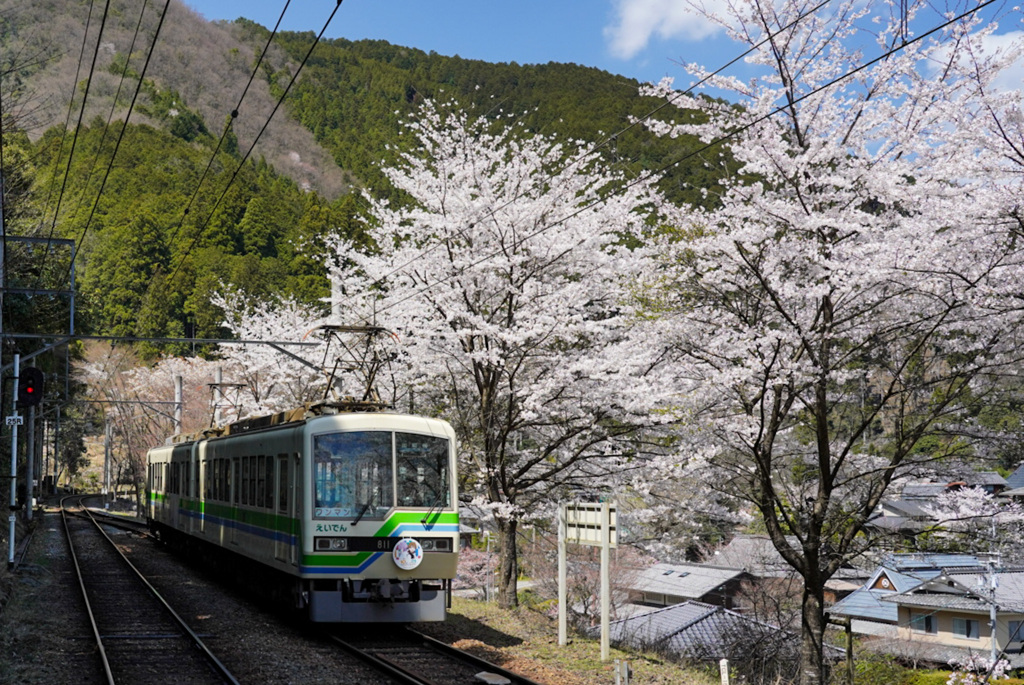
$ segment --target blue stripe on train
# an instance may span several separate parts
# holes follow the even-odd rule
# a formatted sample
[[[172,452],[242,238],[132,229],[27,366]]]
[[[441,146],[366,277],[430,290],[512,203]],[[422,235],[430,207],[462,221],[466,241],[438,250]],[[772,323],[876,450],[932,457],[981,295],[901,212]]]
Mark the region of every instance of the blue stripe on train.
[[[291,546],[297,546],[297,536],[234,520],[213,515],[208,515],[183,508],[178,508],[179,515],[206,521],[225,528],[233,528],[242,532],[277,542],[283,542]],[[373,553],[369,558],[357,567],[324,566],[316,566],[298,565],[299,573],[318,575],[329,574],[355,574],[363,572],[383,555],[383,553]],[[405,534],[426,532],[428,528],[422,524],[406,523],[400,525],[391,533],[390,537],[399,537]],[[459,532],[458,524],[436,524],[429,527],[429,532]]]

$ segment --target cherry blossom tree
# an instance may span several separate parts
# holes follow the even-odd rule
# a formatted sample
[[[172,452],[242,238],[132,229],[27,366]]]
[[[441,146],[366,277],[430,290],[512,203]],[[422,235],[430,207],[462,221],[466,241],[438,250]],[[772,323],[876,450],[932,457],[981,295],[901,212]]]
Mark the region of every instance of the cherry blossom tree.
[[[1020,541],[1024,525],[1024,509],[1016,498],[999,498],[979,487],[965,487],[945,491],[923,508],[935,521],[936,531],[944,541],[943,548],[966,546],[968,551],[999,553],[1003,563],[1018,563],[1021,559]],[[958,546],[956,539],[961,541]]]
[[[326,398],[328,378],[324,370],[325,354],[323,339],[313,334],[315,328],[324,322],[319,308],[288,299],[277,302],[251,301],[241,293],[228,291],[214,296],[213,304],[224,311],[227,318],[224,325],[240,340],[252,342],[222,345],[220,353],[226,369],[223,379],[225,383],[239,383],[244,385],[243,392],[235,399],[238,418],[296,408],[306,403]],[[314,346],[278,345],[282,343],[322,343]]]
[[[648,182],[629,183],[595,154],[547,137],[530,135],[518,125],[449,110],[427,102],[405,131],[416,143],[386,175],[412,202],[399,208],[369,199],[375,222],[371,233],[378,250],[366,256],[341,240],[336,243],[333,277],[344,293],[343,307],[349,322],[377,322],[395,331],[400,338],[404,367],[394,370],[405,395],[397,400],[420,411],[437,412],[452,422],[462,439],[461,485],[494,513],[500,541],[499,602],[506,607],[516,603],[517,529],[524,517],[550,514],[559,498],[608,492],[610,478],[642,467],[636,444],[641,428],[667,420],[668,414],[652,413],[673,389],[659,377],[660,352],[646,342],[647,320],[636,316],[635,290],[651,276],[650,252],[638,246],[661,199]]]
[[[707,118],[684,116],[682,124],[651,124],[665,135],[695,134],[709,144],[728,139],[729,161],[721,195],[679,220],[680,231],[664,244],[666,271],[674,282],[654,304],[674,322],[675,349],[690,359],[696,379],[688,446],[714,486],[749,502],[779,552],[803,579],[801,683],[823,683],[824,584],[842,564],[864,551],[863,526],[895,477],[927,471],[931,460],[968,457],[972,446],[951,436],[984,398],[989,378],[1017,367],[1022,269],[1019,234],[1020,168],[1012,134],[1021,104],[1020,93],[993,93],[993,83],[1015,51],[992,52],[985,47],[993,29],[969,14],[922,41],[904,33],[904,17],[922,19],[926,4],[910,2],[907,16],[896,3],[845,2],[819,10],[805,0],[749,1],[723,5],[722,14],[706,13],[739,42],[754,49],[749,59],[765,74],[746,83],[692,66],[691,72],[734,96],[734,103],[673,93],[669,82],[652,89],[683,109],[700,109]],[[721,163],[716,147],[708,163]]]
[[[207,427],[210,422],[210,384],[214,380],[217,363],[197,358],[166,358],[153,365],[143,363],[130,348],[94,345],[88,350],[87,359],[77,370],[78,378],[89,386],[91,396],[102,401],[103,412],[109,424],[114,448],[111,453],[114,484],[125,481],[134,486],[139,507],[142,503],[146,451],[162,443],[174,432],[175,377],[182,378],[182,432],[191,432]]]

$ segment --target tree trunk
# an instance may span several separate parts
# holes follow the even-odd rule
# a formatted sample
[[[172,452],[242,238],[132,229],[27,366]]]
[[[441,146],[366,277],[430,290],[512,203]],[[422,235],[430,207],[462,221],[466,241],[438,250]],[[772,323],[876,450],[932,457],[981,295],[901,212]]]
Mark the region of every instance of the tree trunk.
[[[498,602],[500,607],[507,608],[518,606],[517,586],[518,568],[518,558],[516,542],[517,521],[513,520],[498,519],[497,523],[499,532],[500,550],[500,563],[497,582],[498,588]]]
[[[826,681],[826,672],[823,647],[823,641],[825,622],[823,609],[824,603],[824,592],[823,583],[817,578],[805,577],[802,604],[800,670],[799,685],[824,685]]]

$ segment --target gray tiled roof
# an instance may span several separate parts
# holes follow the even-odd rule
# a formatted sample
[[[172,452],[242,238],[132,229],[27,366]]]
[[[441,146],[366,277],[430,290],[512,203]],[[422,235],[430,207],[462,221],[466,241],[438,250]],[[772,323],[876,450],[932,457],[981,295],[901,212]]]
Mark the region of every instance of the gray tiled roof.
[[[911,573],[901,573],[891,568],[879,567],[865,585],[838,602],[829,609],[829,614],[895,624],[898,619],[898,608],[896,604],[884,602],[883,598],[911,589],[925,580],[941,574],[941,569],[935,568],[915,570]],[[892,582],[893,590],[871,589],[882,574]]]
[[[928,483],[909,483],[903,486],[902,495],[902,499],[923,498],[933,498],[944,492],[947,487],[947,483],[938,483],[930,482]]]
[[[995,471],[980,471],[969,475],[964,479],[969,485],[976,486],[986,485],[1001,486],[1007,486],[1009,482]]]
[[[752,620],[730,610],[694,601],[689,601],[639,616],[612,622],[609,629],[611,640],[617,644],[639,650],[650,650],[686,658],[705,659],[737,658],[750,651],[752,643],[764,640],[777,640],[781,637],[791,639],[776,628]]]
[[[741,569],[695,564],[667,564],[659,563],[640,572],[630,584],[632,589],[650,593],[662,594],[691,599],[698,599],[716,590],[728,582],[750,576]]]
[[[997,584],[993,598],[988,587],[988,575],[984,573],[959,573],[947,572],[908,591],[885,597],[882,601],[909,606],[987,612],[993,601],[1003,611],[1024,613],[1024,571],[1013,570],[995,573]]]
[[[878,622],[896,624],[898,615],[898,605],[889,599],[899,593],[904,593],[955,568],[967,568],[973,571],[980,571],[981,567],[977,557],[973,555],[916,553],[912,554],[889,554],[863,586],[838,602],[829,609],[829,614]],[[872,588],[883,574],[891,582],[892,588],[888,590]]]
[[[1022,463],[1011,475],[1006,478],[1006,481],[1008,488],[1013,489],[1020,488],[1024,488],[1024,463]]]
[[[898,499],[881,501],[880,506],[890,516],[900,516],[910,518],[918,518],[925,519],[933,517],[919,501],[914,501]]]
[[[715,552],[714,556],[708,560],[716,566],[742,569],[758,577],[782,577],[794,572],[793,568],[783,559],[770,539],[764,535],[737,535],[723,548]],[[794,538],[787,538],[794,547],[799,547],[798,541]]]
[[[976,555],[968,554],[926,553],[894,553],[885,556],[882,566],[906,573],[911,573],[921,570],[931,570],[955,567],[982,567],[981,563]]]

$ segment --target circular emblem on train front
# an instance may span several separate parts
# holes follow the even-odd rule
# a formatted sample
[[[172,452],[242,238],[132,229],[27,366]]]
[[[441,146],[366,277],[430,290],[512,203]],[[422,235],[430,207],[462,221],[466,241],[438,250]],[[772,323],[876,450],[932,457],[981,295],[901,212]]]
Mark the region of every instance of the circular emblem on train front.
[[[404,570],[412,570],[418,567],[422,561],[423,557],[423,548],[417,541],[411,538],[402,538],[396,545],[393,550],[393,562],[400,568]]]

